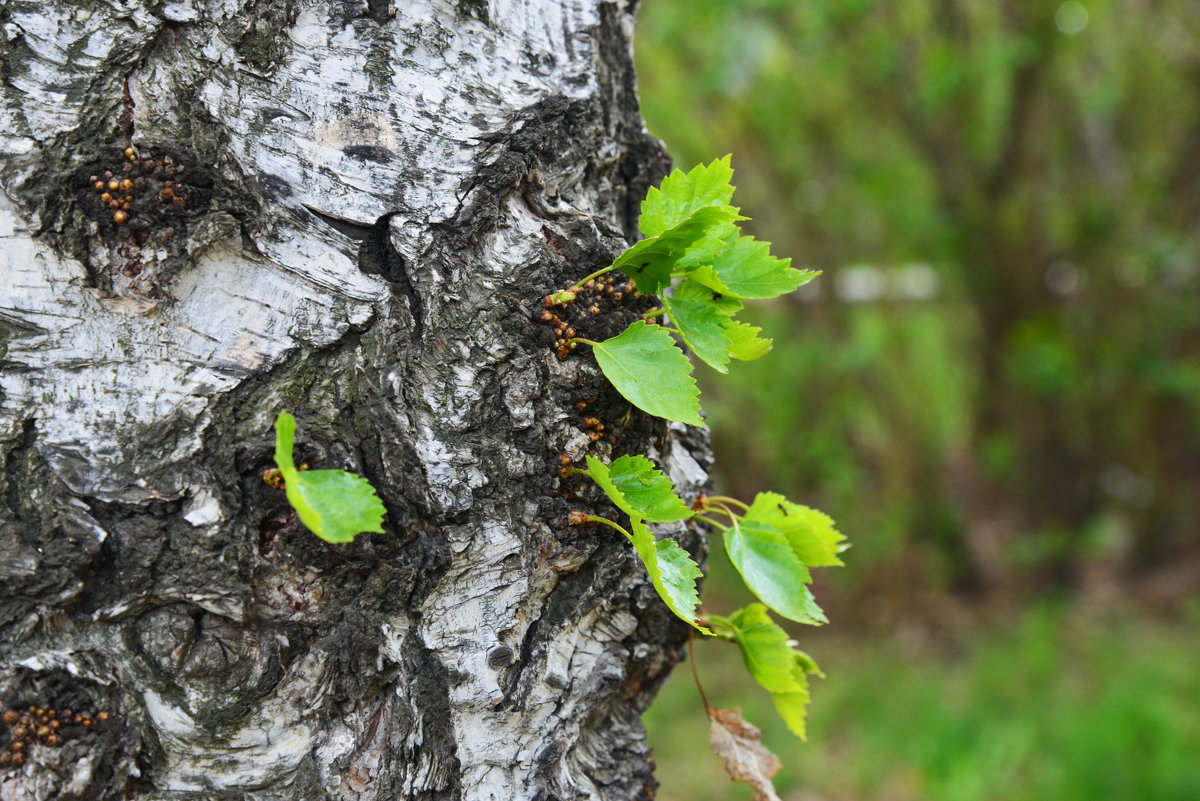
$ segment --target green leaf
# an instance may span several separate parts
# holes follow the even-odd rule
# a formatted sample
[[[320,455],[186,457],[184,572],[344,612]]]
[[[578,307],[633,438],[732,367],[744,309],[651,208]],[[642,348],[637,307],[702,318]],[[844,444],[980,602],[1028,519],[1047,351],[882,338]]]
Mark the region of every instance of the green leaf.
[[[748,671],[759,684],[770,692],[777,710],[791,731],[802,739],[806,739],[805,723],[806,709],[809,697],[807,672],[821,675],[816,663],[806,654],[796,649],[785,630],[775,623],[761,604],[752,604],[734,613],[726,622],[740,649]]]
[[[691,362],[676,345],[671,335],[659,326],[637,321],[618,336],[595,344],[594,353],[598,365],[615,388],[631,403],[649,414],[698,426],[705,425],[699,415],[698,389],[691,375]]]
[[[710,264],[726,247],[728,241],[738,236],[738,228],[735,223],[729,222],[710,228],[703,237],[690,246],[677,262],[676,267],[684,270],[688,270]],[[713,287],[719,291],[720,287]]]
[[[663,303],[669,317],[675,325],[684,341],[696,356],[721,373],[727,373],[732,342],[724,327],[726,320],[713,304],[692,300],[664,298]]]
[[[737,209],[729,206],[703,206],[693,211],[688,217],[657,235],[651,236],[636,243],[617,258],[612,265],[633,279],[641,292],[648,294],[657,294],[669,284],[676,264],[689,250],[697,245],[711,229],[738,219]]]
[[[777,710],[791,731],[802,739],[806,739],[805,720],[809,695],[807,672],[822,675],[816,664],[807,654],[795,649],[785,630],[772,621],[762,604],[753,604],[734,613],[728,621],[749,673],[759,684],[770,692]]]
[[[835,529],[833,520],[822,512],[789,501],[779,493],[765,492],[757,495],[746,514],[745,521],[753,520],[773,527],[785,536],[793,552],[803,564],[810,567],[829,566],[839,566],[844,564],[838,555],[844,548],[844,537]]]
[[[722,295],[717,291],[694,280],[689,277],[681,281],[675,288],[673,294],[673,299],[700,302],[713,306],[721,316],[727,319],[732,317],[744,307],[740,299]]]
[[[653,535],[639,518],[630,518],[633,534],[630,539],[643,563],[656,591],[675,615],[705,634],[711,635],[710,631],[696,622],[696,609],[699,603],[696,581],[703,573],[687,552],[671,539],[655,540]]]
[[[802,687],[798,690],[781,693],[772,693],[772,698],[778,712],[790,730],[802,740],[806,740],[806,710],[809,699],[809,694],[807,677],[797,658],[794,673],[797,682]]]
[[[285,476],[287,497],[303,523],[317,536],[329,542],[338,543],[351,542],[357,534],[364,532],[383,532],[382,523],[385,509],[370,483],[360,476],[342,470],[301,470],[291,477]]]
[[[748,671],[757,682],[770,692],[796,692],[803,689],[803,684],[797,681],[794,674],[796,663],[790,640],[785,630],[772,621],[765,606],[761,604],[752,604],[732,614],[729,620]]]
[[[797,649],[793,648],[793,653],[796,659],[797,667],[806,673],[810,673],[825,679],[825,675],[814,660],[806,653]]]
[[[686,519],[692,516],[692,512],[675,493],[673,484],[669,478],[656,469],[648,459],[639,455],[625,455],[614,460],[610,467],[591,456],[586,456],[588,476],[605,492],[615,505],[632,518],[642,518],[655,522],[672,522]]]
[[[827,622],[827,618],[816,603],[807,585],[812,580],[808,570],[798,559],[783,534],[772,526],[749,519],[733,521],[723,538],[726,552],[752,592],[771,608],[785,617],[802,623],[819,624]]]
[[[790,259],[779,259],[769,254],[769,243],[757,241],[752,237],[737,237],[714,260],[711,267],[720,284],[715,290],[744,299],[767,299],[791,292],[818,275],[817,271],[802,271],[790,267]],[[698,279],[707,273],[700,273]]]
[[[758,359],[771,350],[773,340],[764,338],[760,338],[761,328],[738,321],[730,321],[725,328],[725,332],[731,342],[729,354],[732,358],[747,361]]]
[[[295,418],[289,413],[285,411],[279,414],[275,423],[276,438],[275,463],[284,476],[297,472],[293,460],[294,439],[296,427]]]
[[[657,236],[685,220],[698,209],[705,206],[725,206],[730,203],[734,189],[731,183],[733,171],[730,165],[731,156],[727,155],[706,165],[698,165],[686,174],[677,169],[664,179],[660,187],[650,189],[641,205],[639,228],[646,237]]]
[[[318,470],[300,471],[296,469],[292,455],[296,423],[294,418],[289,412],[281,412],[276,419],[276,445],[275,460],[286,485],[286,496],[302,522],[317,536],[329,542],[340,543],[352,541],[357,534],[364,532],[383,532],[382,520],[386,510],[367,479],[339,470]]]

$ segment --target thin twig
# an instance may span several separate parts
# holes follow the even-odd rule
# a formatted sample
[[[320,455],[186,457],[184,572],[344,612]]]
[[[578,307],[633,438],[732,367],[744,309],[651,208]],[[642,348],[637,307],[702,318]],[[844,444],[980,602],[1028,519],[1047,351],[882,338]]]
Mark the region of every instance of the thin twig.
[[[689,658],[693,675],[698,691],[707,714],[711,708],[709,704],[703,687],[699,677],[696,662],[694,651],[694,629],[689,626],[689,638],[688,642]]]

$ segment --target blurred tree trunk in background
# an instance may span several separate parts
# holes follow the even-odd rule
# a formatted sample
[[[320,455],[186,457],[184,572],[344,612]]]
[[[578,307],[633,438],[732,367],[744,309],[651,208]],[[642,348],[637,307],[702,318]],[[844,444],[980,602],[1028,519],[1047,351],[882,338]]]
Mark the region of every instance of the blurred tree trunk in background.
[[[622,449],[658,457],[691,492],[705,481],[701,438],[631,411],[588,361],[554,359],[549,330],[532,322],[544,293],[611,261],[633,235],[639,200],[668,164],[638,115],[630,50],[632,8],[587,0],[328,3],[300,0],[98,3],[9,1],[3,5],[0,228],[0,629],[0,705],[54,710],[66,724],[12,757],[9,726],[0,732],[0,797],[7,799],[629,799],[645,797],[654,782],[639,715],[677,657],[681,634],[624,542],[565,526],[569,502],[557,492],[560,454],[611,456],[610,444],[590,442],[574,404],[585,398]],[[272,420],[284,408],[299,418],[298,462],[364,473],[387,504],[386,532],[333,547],[307,533],[260,474],[272,465]]]

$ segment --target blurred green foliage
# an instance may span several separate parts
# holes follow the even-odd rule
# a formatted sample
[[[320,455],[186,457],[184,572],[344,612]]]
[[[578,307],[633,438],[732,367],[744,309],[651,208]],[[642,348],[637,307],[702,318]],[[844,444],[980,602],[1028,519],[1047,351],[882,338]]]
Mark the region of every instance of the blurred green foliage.
[[[1104,798],[1150,801],[1194,801],[1200,794],[1200,716],[1195,713],[1200,691],[1200,645],[1193,633],[1200,622],[1150,624],[1139,618],[1089,616],[1041,605],[1006,630],[975,634],[966,641],[920,635],[847,639],[832,628],[804,638],[829,678],[813,681],[808,744],[798,742],[773,712],[769,697],[744,675],[736,650],[715,642],[696,646],[700,669],[712,704],[744,707],[747,719],[763,728],[765,743],[781,757],[784,768],[774,781],[784,799],[923,801],[1087,801]],[[751,798],[747,788],[731,785],[718,760],[697,757],[706,750],[704,713],[689,671],[677,670],[645,717],[664,801],[710,801]]]
[[[643,0],[636,43],[643,114],[682,166],[733,152],[739,200],[755,232],[802,266],[826,270],[805,302],[777,303],[759,318],[777,347],[763,363],[736,366],[749,393],[733,395],[717,380],[704,390],[717,444],[719,483],[743,496],[767,485],[829,511],[856,545],[855,564],[890,572],[898,558],[917,559],[927,577],[950,588],[1059,586],[1102,564],[1122,576],[1177,562],[1200,546],[1200,12],[1193,0],[1085,2],[965,0]],[[904,288],[924,270],[938,279],[933,295]]]

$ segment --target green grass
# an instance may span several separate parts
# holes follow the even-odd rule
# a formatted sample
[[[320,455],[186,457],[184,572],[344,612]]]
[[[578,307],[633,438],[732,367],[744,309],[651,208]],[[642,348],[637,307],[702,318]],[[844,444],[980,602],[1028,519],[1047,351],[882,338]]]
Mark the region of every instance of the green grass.
[[[697,647],[701,676],[714,706],[741,706],[785,764],[775,783],[784,801],[884,801],[1097,801],[1197,801],[1200,793],[1200,624],[1150,622],[1136,617],[1103,617],[1045,607],[1033,610],[1007,631],[977,632],[965,642],[924,645],[911,636],[849,638],[836,632],[795,631],[829,677],[814,681],[808,744],[793,738],[774,714],[768,697],[747,678],[734,649],[714,643]],[[645,718],[665,801],[753,798],[747,786],[731,784],[707,746],[707,724],[688,668],[678,669]]]

